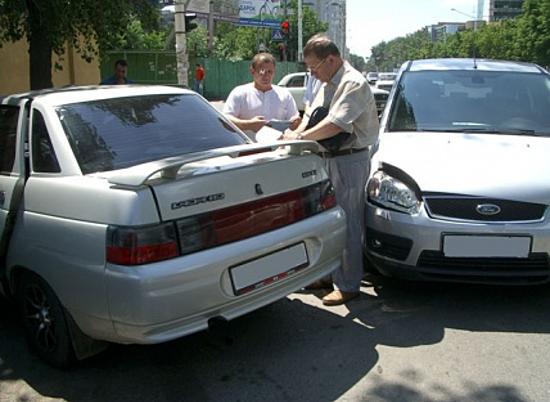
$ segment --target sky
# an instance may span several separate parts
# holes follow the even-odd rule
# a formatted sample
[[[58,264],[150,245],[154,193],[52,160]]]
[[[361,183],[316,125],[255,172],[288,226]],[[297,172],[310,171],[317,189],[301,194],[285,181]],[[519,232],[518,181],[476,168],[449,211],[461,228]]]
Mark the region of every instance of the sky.
[[[473,19],[450,9],[454,8],[468,15],[476,14],[477,0],[347,0],[346,4],[347,22],[347,46],[353,54],[366,57],[370,56],[370,49],[382,41],[387,41],[416,31],[426,26],[442,22],[463,22]]]

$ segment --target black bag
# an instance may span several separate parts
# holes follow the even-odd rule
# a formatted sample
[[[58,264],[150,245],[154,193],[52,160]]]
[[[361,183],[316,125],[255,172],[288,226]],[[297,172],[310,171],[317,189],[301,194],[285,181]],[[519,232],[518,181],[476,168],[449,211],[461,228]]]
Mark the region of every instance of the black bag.
[[[318,141],[322,146],[330,152],[335,152],[339,150],[342,146],[349,138],[351,134],[348,132],[340,132],[334,136],[329,138]],[[323,106],[320,106],[313,110],[311,114],[308,122],[306,126],[306,130],[316,125],[326,117],[329,113],[329,109]]]

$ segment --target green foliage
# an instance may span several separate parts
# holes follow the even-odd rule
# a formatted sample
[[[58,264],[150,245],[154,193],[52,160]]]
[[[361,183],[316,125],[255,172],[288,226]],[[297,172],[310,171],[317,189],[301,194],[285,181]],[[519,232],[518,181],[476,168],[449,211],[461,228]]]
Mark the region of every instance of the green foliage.
[[[224,59],[235,60],[250,60],[258,51],[260,44],[264,44],[268,50],[275,55],[279,55],[279,43],[271,41],[272,30],[268,28],[244,27],[238,27],[229,23],[219,23],[216,29],[215,44],[212,56]],[[298,39],[297,18],[297,1],[293,0],[288,3],[288,20],[290,24],[289,35],[287,41],[287,54],[288,60],[296,60],[297,54]],[[303,33],[303,44],[305,44],[310,37],[319,32],[323,32],[327,29],[327,25],[320,21],[312,10],[308,7],[303,7],[302,29]]]
[[[349,61],[352,66],[359,71],[365,71],[366,66],[366,62],[364,57],[353,54],[349,54]]]
[[[190,58],[203,58],[209,56],[208,41],[208,30],[204,27],[202,25],[198,25],[198,27],[186,35],[187,43],[187,48]]]
[[[123,36],[132,19],[135,14],[148,29],[158,21],[158,12],[149,0],[89,0],[83,1],[61,0],[0,0],[0,44],[9,41],[16,41],[26,37],[29,43],[31,74],[31,88],[42,88],[51,86],[51,52],[62,54],[67,43],[79,52],[85,60],[90,60],[98,54],[98,50],[107,49],[112,42]]]
[[[115,36],[108,45],[110,50],[120,49],[133,50],[160,50],[164,49],[167,36],[167,30],[153,30],[146,32],[141,21],[136,16],[132,16],[129,24],[125,33]]]
[[[243,27],[238,27],[230,23],[219,23],[217,27],[216,36],[213,53],[213,56],[222,59],[226,59],[234,61],[243,60],[250,60],[257,52],[260,39],[265,38],[270,34],[270,30],[261,28]]]
[[[413,58],[424,58],[431,54],[432,50],[432,43],[427,29],[423,29],[403,37],[397,38],[388,42],[382,42],[371,49],[371,56],[365,67],[367,71],[391,71],[399,67],[406,60]]]
[[[310,8],[306,6],[302,8],[302,34],[303,46],[314,34],[325,32],[328,28],[329,25],[319,20],[316,13]],[[291,10],[288,20],[290,24],[290,30],[287,45],[290,60],[297,60],[298,38],[298,23],[297,19],[298,13],[298,6],[296,0],[291,0],[289,4]]]
[[[135,15],[139,16],[141,22],[148,27],[153,27],[157,18],[157,10],[153,8],[148,0],[90,0],[82,1],[60,0],[0,0],[0,43],[8,41],[16,41],[24,37],[30,38],[33,32],[39,32],[45,36],[53,51],[59,54],[63,53],[65,42],[69,43],[82,53],[86,57],[91,57],[97,54],[98,50],[96,44],[102,49],[110,48],[112,43],[125,35],[127,29],[135,20]]]
[[[442,57],[471,57],[512,60],[518,60],[532,62],[545,66],[550,66],[550,0],[525,0],[523,4],[523,14],[513,19],[494,22],[481,26],[475,31],[471,29],[465,30],[449,36],[445,40],[432,43],[427,30],[418,31],[405,37],[400,37],[388,42],[381,42],[372,48],[371,55],[366,67],[367,71],[381,71],[390,70],[399,66],[406,60]]]

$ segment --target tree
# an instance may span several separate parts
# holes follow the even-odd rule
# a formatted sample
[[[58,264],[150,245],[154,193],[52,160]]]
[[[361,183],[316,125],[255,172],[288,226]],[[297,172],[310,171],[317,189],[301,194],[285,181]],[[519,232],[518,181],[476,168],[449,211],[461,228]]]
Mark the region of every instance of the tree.
[[[240,60],[249,60],[257,53],[258,45],[258,36],[266,30],[262,28],[238,27],[230,23],[219,23],[217,26],[216,39],[214,45],[214,56],[221,59],[226,59],[235,61]]]
[[[349,57],[349,61],[352,66],[360,72],[365,71],[366,67],[366,63],[364,57],[353,54],[350,53]]]
[[[518,45],[518,52],[521,59],[535,62],[544,66],[550,66],[550,0],[525,0],[523,6],[523,15],[518,19],[517,30],[518,35],[516,36]]]
[[[9,41],[16,41],[26,38],[29,44],[30,70],[30,82],[31,90],[52,87],[51,71],[52,67],[51,57],[53,52],[59,55],[63,54],[66,43],[73,46],[82,57],[89,61],[118,36],[123,35],[131,20],[131,15],[137,15],[147,24],[152,24],[158,13],[149,0],[90,0],[82,1],[60,0],[0,0],[0,44]]]
[[[130,21],[126,30],[123,34],[114,36],[107,50],[117,50],[121,49],[130,50],[161,50],[165,48],[168,32],[167,30],[145,30],[141,21],[135,16],[131,16]],[[172,43],[172,49],[174,48],[174,44]]]
[[[261,42],[266,46],[267,50],[274,54],[279,54],[278,42],[271,42],[272,28],[246,27],[238,27],[229,23],[218,23],[216,31],[214,50],[214,56],[220,58],[234,60],[249,60],[258,52]],[[289,56],[287,60],[296,60],[298,41],[297,16],[297,0],[288,1],[288,20],[290,25],[289,34],[286,43],[287,51]],[[307,7],[303,7],[302,28],[303,26],[303,44],[316,33],[323,32],[327,29],[327,24],[320,21],[314,11]]]
[[[302,36],[304,45],[314,34],[325,32],[328,28],[328,24],[319,20],[316,13],[308,6],[302,8]],[[289,60],[296,60],[298,45],[298,23],[297,19],[298,13],[298,5],[296,0],[291,0],[289,4],[290,9],[288,18],[290,25],[289,37],[287,41],[287,47],[291,56]],[[343,52],[345,49],[339,49]]]

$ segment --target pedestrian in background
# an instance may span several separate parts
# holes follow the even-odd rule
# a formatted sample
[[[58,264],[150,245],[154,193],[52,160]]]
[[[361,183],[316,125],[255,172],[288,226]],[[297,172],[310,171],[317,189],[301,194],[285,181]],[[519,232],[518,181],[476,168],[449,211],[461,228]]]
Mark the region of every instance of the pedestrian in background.
[[[203,96],[203,83],[205,75],[205,70],[203,66],[197,62],[195,70],[194,88],[195,92],[199,93]]]
[[[321,35],[316,35],[307,42],[303,52],[305,62],[313,76],[323,83],[311,105],[305,112],[303,121],[296,131],[285,131],[284,140],[301,139],[319,141],[336,138],[344,132],[346,140],[335,150],[322,152],[325,168],[334,186],[338,204],[345,210],[347,218],[347,241],[343,256],[342,267],[332,273],[331,281],[320,281],[313,284],[308,288],[329,288],[334,290],[323,298],[323,305],[340,305],[360,295],[360,286],[363,274],[364,202],[364,190],[370,167],[369,147],[377,143],[379,126],[375,102],[369,86],[362,74],[341,57],[339,50],[331,40]],[[309,120],[318,109],[325,109],[329,112],[314,127],[308,128]]]
[[[119,85],[132,84],[135,82],[127,78],[128,66],[127,61],[123,59],[115,60],[114,69],[114,74],[100,82],[100,85]]]
[[[297,128],[301,120],[295,101],[288,90],[273,84],[276,62],[274,57],[268,53],[259,53],[254,56],[249,67],[254,82],[238,86],[231,91],[224,106],[224,113],[241,129],[252,139],[255,140],[255,133],[259,130],[270,120],[286,120],[291,121],[291,129]]]

